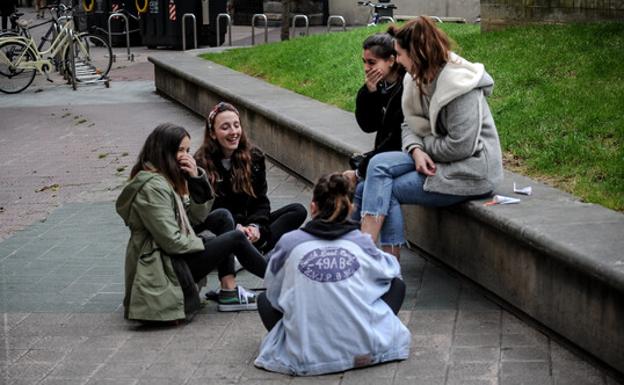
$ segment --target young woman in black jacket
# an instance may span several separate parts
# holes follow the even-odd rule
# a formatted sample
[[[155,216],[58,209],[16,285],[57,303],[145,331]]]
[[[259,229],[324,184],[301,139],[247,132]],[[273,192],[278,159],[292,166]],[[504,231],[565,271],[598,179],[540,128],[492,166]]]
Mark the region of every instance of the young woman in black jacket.
[[[299,228],[308,216],[304,206],[297,203],[291,204],[272,212],[267,194],[266,166],[264,154],[249,141],[241,125],[238,110],[230,103],[221,102],[215,106],[207,117],[204,141],[195,155],[198,165],[206,170],[210,181],[214,187],[217,196],[212,208],[225,208],[231,212],[238,227],[262,254],[270,251],[283,234]]]
[[[374,149],[359,157],[359,163],[352,165],[356,169],[346,171],[342,173],[355,185],[353,220],[360,221],[360,212],[363,182],[366,176],[366,169],[371,158],[376,154],[389,151],[401,151],[401,125],[404,119],[401,107],[401,100],[403,89],[402,83],[405,71],[396,60],[396,54],[393,37],[386,33],[378,33],[367,38],[363,44],[363,60],[365,76],[365,82],[358,92],[356,99],[356,107],[355,114],[359,127],[366,133],[376,132]],[[395,254],[396,250],[383,250]]]

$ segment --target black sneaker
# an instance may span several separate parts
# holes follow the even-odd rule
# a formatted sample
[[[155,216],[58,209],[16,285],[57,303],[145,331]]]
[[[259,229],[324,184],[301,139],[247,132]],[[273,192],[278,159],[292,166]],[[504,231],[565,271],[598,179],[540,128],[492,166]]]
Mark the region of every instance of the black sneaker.
[[[236,290],[230,291],[220,290],[218,296],[218,310],[224,312],[257,310],[256,293],[247,290],[240,286],[237,286]]]

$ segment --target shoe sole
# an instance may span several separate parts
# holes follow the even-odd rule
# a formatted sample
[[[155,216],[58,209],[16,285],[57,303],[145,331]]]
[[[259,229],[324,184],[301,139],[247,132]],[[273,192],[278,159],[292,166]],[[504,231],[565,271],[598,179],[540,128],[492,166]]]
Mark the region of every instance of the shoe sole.
[[[257,304],[253,303],[255,304],[247,304],[229,305],[219,304],[218,307],[218,311],[223,312],[227,312],[248,311],[252,311],[257,310]]]

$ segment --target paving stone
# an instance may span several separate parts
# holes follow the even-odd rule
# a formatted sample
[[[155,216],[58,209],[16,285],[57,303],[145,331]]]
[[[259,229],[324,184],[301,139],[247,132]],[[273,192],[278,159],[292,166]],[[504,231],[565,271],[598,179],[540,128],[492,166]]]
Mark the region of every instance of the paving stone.
[[[33,362],[52,363],[56,363],[64,359],[64,358],[68,351],[61,350],[51,349],[29,349],[25,354],[21,355],[19,359],[14,362]]]
[[[89,377],[98,369],[101,364],[99,363],[83,363],[79,361],[72,361],[70,362],[62,362],[54,368],[50,375],[51,377],[70,378],[85,377]]]
[[[138,379],[134,378],[108,378],[104,379],[98,378],[92,378],[87,381],[85,385],[135,385],[138,383]]]
[[[553,377],[543,373],[539,374],[530,373],[530,372],[517,376],[502,376],[498,384],[502,385],[553,385]]]
[[[480,347],[455,347],[452,352],[451,357],[452,362],[498,362],[500,357],[500,348]]]
[[[550,370],[548,362],[536,362],[532,361],[528,362],[514,361],[506,361],[501,363],[501,377],[520,377],[529,373],[535,376],[543,376],[545,377],[550,375]]]
[[[446,385],[496,385],[498,384],[498,380],[497,378],[487,379],[463,379],[449,378],[447,382],[446,381]]]
[[[402,365],[397,368],[396,377],[399,378],[431,378],[444,377],[447,369],[447,361],[427,361],[405,360]]]
[[[500,347],[500,334],[456,334],[453,342],[455,347]]]
[[[452,379],[455,381],[465,379],[481,379],[490,380],[498,378],[498,362],[460,362],[458,363],[452,363],[449,369],[448,376],[449,380]]]
[[[70,378],[47,377],[37,384],[39,385],[83,385],[88,381],[88,377],[80,378],[82,377]],[[27,383],[31,385],[33,383]],[[23,383],[26,384],[26,382]]]
[[[446,380],[444,376],[440,377],[426,377],[422,378],[416,377],[411,377],[407,378],[398,376],[394,380],[394,385],[446,385]]]
[[[540,333],[533,330],[529,331],[529,332],[521,334],[503,334],[502,339],[501,346],[504,347],[537,347],[546,347],[548,343],[547,337]]]
[[[542,347],[507,347],[502,349],[502,361],[546,361],[549,359],[549,355],[548,351]]]
[[[147,366],[146,364],[136,363],[127,363],[113,362],[111,363],[104,364],[98,368],[98,370],[92,376],[96,378],[135,379],[140,378]]]

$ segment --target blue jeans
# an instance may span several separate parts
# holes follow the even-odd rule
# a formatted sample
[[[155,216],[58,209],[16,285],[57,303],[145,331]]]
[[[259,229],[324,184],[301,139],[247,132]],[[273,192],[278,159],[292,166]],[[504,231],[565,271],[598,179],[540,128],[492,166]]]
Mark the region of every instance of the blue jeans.
[[[423,187],[427,176],[416,172],[414,161],[408,153],[394,151],[381,153],[374,156],[368,165],[366,179],[356,187],[354,202],[356,206],[356,211],[361,208],[361,214],[356,214],[355,219],[360,215],[385,216],[385,220],[380,232],[380,245],[385,246],[397,246],[405,243],[404,232],[404,223],[400,204],[416,204],[428,207],[441,207],[448,206],[462,202],[472,198],[468,196],[458,196],[424,191]]]

